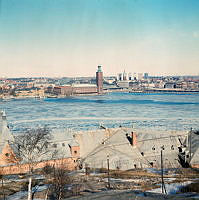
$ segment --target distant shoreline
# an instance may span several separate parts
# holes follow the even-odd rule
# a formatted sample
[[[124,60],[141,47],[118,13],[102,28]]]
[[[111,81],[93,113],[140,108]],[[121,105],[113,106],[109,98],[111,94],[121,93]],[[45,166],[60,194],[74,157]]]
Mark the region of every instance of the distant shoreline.
[[[190,94],[199,93],[199,90],[181,90],[165,89],[152,89],[148,90],[134,91],[129,91],[129,93],[167,93],[167,94],[171,93],[175,93],[180,94],[178,93],[183,94]]]
[[[0,98],[0,100],[4,100],[19,99],[42,99],[59,98],[75,97],[78,96],[96,96],[105,95],[109,93],[119,93],[117,92],[123,93],[127,93],[144,94],[151,94],[155,93],[164,94],[199,94],[199,90],[183,90],[165,89],[155,89],[137,90],[121,89],[119,90],[107,90],[103,93],[102,94],[92,93],[78,94],[66,96],[62,95],[58,96],[53,95],[51,96],[49,95],[40,97],[36,96],[17,96],[19,97],[11,96],[7,96]]]

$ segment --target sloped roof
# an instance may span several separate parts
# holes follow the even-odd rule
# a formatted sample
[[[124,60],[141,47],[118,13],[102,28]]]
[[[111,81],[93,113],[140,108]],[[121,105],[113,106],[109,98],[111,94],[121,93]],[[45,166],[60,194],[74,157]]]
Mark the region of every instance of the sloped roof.
[[[114,169],[118,168],[119,169],[127,169],[134,168],[136,164],[137,167],[141,167],[141,165],[144,167],[149,166],[149,165],[148,161],[141,157],[139,152],[137,148],[136,147],[132,147],[126,137],[126,131],[128,130],[120,129],[116,131],[115,131],[113,135],[108,138],[104,140],[104,142],[97,147],[86,156],[83,158],[83,162],[89,165],[97,168],[106,167],[107,167],[107,156],[109,156],[109,162],[110,168]]]
[[[72,157],[70,149],[70,146],[68,146],[72,143],[74,143],[77,141],[74,141],[73,133],[71,131],[67,130],[54,130],[53,132],[52,130],[50,141],[49,141],[47,153],[42,156],[38,161],[48,160],[55,159],[59,159]],[[25,160],[24,162],[26,162]]]
[[[151,131],[136,131],[137,141],[137,145],[135,146],[130,145],[125,133],[131,133],[133,129],[121,128],[119,129],[112,130],[112,134],[108,137],[101,138],[101,140],[92,140],[95,144],[91,144],[94,148],[85,154],[81,155],[83,163],[87,163],[93,167],[107,167],[107,156],[109,155],[110,164],[110,168],[116,168],[118,164],[120,169],[128,169],[136,167],[149,167],[153,166],[160,167],[160,156],[161,150],[163,151],[164,163],[166,167],[179,167],[178,156],[178,148],[181,144],[178,138],[185,137],[184,133],[158,132],[157,131],[152,134]],[[86,133],[82,134],[83,140],[88,135]],[[81,148],[87,148],[88,147],[81,146]],[[102,133],[100,137],[104,136]]]
[[[59,142],[73,140],[74,137],[73,136],[74,133],[70,130],[68,129],[64,129],[66,130],[52,130],[51,135],[51,142]]]
[[[178,147],[182,146],[181,145],[179,138],[183,141],[186,137],[186,133],[184,132],[179,132],[175,131],[175,132],[164,131],[138,130],[137,133],[137,147],[140,153],[149,163],[153,163],[158,169],[161,165],[161,161],[160,157],[161,151],[162,149],[163,158],[165,167],[177,167],[180,165],[178,161],[178,154],[179,152]]]
[[[199,164],[199,131],[197,131],[193,132],[195,131],[192,132],[190,138],[191,136],[191,142],[190,140],[191,144],[191,154],[192,152],[191,163],[190,161],[191,165],[195,164]]]
[[[69,144],[70,147],[77,146],[79,146],[79,143],[73,139]]]
[[[128,128],[113,128],[111,129],[102,129],[86,131],[80,131],[75,134],[75,140],[79,143],[80,147],[80,153],[81,157],[84,157],[96,148],[105,141],[111,136],[113,135],[119,130],[121,131],[122,129],[125,133],[128,132],[129,134],[130,129]]]

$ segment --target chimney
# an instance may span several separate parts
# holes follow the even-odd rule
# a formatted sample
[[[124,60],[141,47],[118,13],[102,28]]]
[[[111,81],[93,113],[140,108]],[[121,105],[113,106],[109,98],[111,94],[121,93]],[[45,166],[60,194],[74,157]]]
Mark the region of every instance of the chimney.
[[[137,142],[137,140],[136,133],[134,132],[132,132],[132,146],[136,146]]]

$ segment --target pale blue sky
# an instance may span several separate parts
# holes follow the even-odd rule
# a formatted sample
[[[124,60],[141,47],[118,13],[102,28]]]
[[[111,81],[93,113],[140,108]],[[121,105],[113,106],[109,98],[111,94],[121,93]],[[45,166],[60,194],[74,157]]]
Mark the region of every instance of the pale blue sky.
[[[125,69],[129,72],[148,72],[153,75],[178,74],[199,74],[199,0],[0,0],[0,77],[7,76],[90,76],[95,74],[96,69],[99,64],[103,66],[103,70],[106,75],[114,75]]]

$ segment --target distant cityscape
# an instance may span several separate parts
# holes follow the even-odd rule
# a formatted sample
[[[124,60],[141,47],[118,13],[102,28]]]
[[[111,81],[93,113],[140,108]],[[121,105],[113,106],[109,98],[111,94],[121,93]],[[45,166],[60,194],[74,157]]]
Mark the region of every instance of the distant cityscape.
[[[75,77],[71,78],[67,77],[56,78],[44,77],[13,78],[0,78],[0,99],[21,98],[33,97],[36,98],[43,98],[47,97],[52,98],[62,97],[74,95],[80,95],[99,94],[116,91],[139,92],[199,92],[199,76],[152,76],[148,73],[137,73],[125,72],[119,73],[115,76],[107,76],[103,77],[102,67],[98,65],[98,69],[95,76],[91,77]]]

